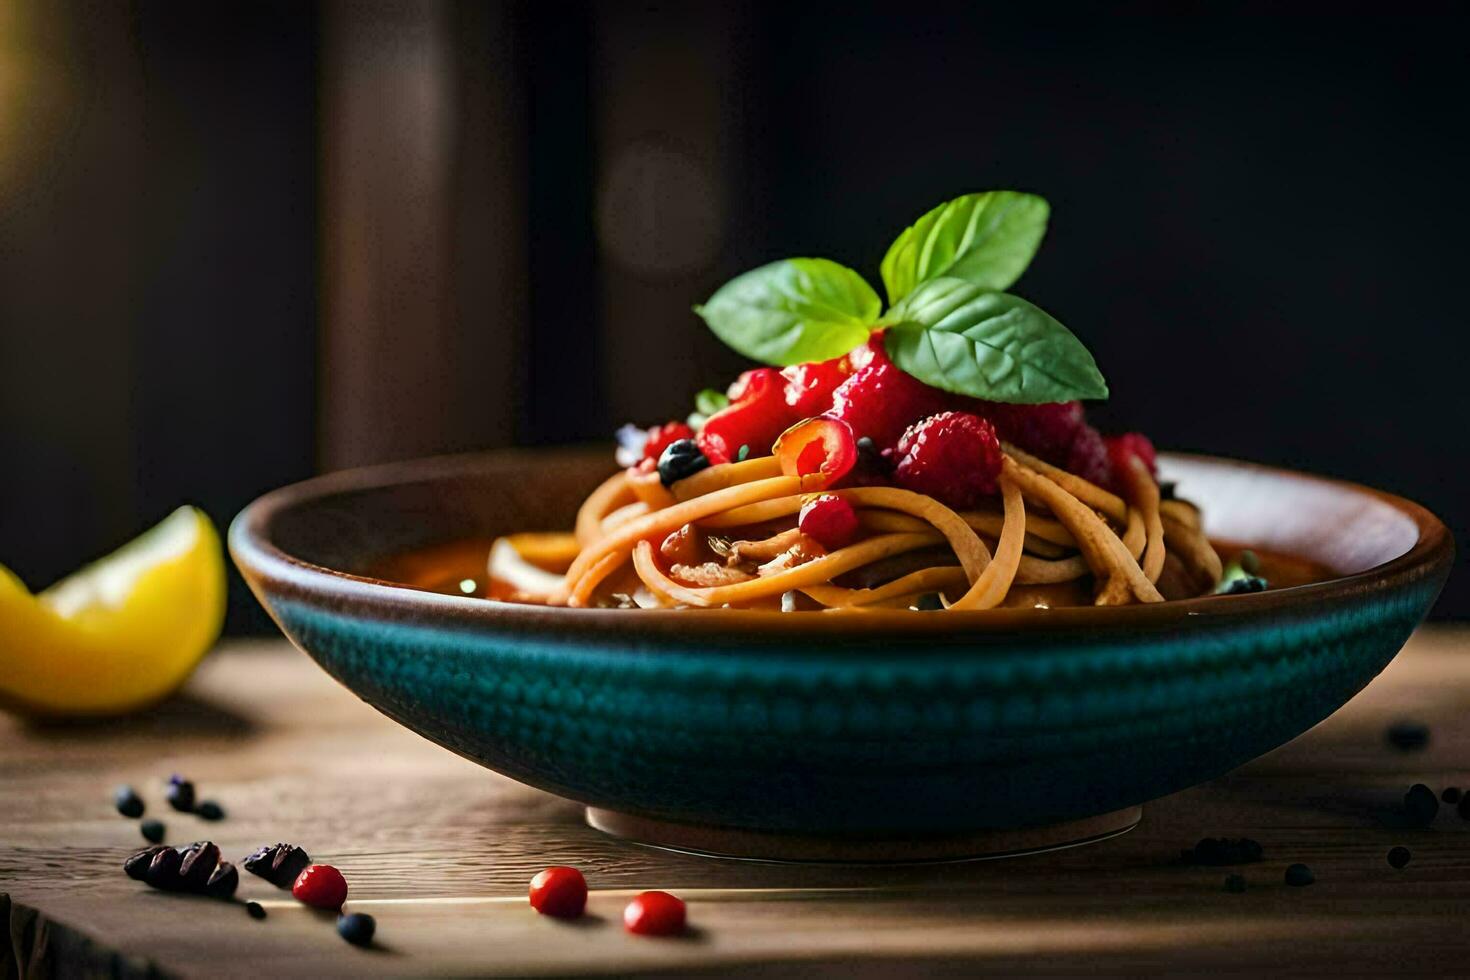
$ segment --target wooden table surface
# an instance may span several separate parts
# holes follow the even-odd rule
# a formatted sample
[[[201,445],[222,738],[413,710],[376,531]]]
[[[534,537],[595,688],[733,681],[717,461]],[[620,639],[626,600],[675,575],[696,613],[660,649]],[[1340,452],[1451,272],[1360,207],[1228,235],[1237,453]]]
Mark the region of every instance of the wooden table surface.
[[[88,726],[37,727],[0,717],[0,893],[1,977],[77,973],[204,976],[673,973],[832,976],[911,974],[1153,972],[1470,972],[1470,824],[1446,805],[1430,829],[1407,828],[1397,803],[1410,783],[1470,786],[1470,627],[1423,629],[1384,674],[1338,714],[1291,744],[1220,780],[1150,804],[1135,832],[1089,847],[1011,860],[890,868],[766,864],[709,859],[639,847],[585,827],[579,807],[515,783],[441,750],[374,712],[282,642],[231,643],[211,657],[179,698],[141,719]],[[112,810],[111,789],[124,781],[138,788],[174,843],[213,838],[232,860],[267,842],[292,841],[345,872],[351,887],[349,907],[377,917],[379,943],[366,951],[340,941],[331,922],[243,872],[239,898],[267,901],[269,918],[251,921],[240,905],[151,891],[121,874],[121,859],[143,844],[137,824]],[[594,888],[586,920],[570,924],[536,916],[524,901],[527,879],[551,863],[577,865]],[[654,887],[677,892],[689,902],[691,933],[677,940],[634,937],[620,929],[620,909],[632,892]],[[1236,869],[1185,867],[1178,852],[1203,836],[1251,836],[1265,847],[1265,861]],[[167,809],[160,784],[174,771],[187,775],[229,815],[214,825]],[[1424,721],[1433,733],[1427,749],[1404,753],[1385,744],[1384,729],[1400,717]],[[1311,865],[1317,882],[1306,889],[1285,886],[1282,871],[1293,861]],[[1395,843],[1412,849],[1412,863],[1396,872],[1384,858]],[[1230,870],[1249,880],[1243,895],[1221,889]]]

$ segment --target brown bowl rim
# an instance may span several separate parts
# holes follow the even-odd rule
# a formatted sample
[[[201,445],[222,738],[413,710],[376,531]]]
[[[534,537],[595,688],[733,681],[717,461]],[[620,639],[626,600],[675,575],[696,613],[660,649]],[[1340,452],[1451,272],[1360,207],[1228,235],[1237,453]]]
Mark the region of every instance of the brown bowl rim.
[[[272,520],[286,510],[336,494],[381,489],[464,474],[489,461],[570,461],[587,456],[586,449],[503,449],[392,462],[332,472],[269,491],[250,504],[233,521],[228,538],[230,554],[254,589],[326,601],[334,607],[368,611],[379,618],[540,633],[652,635],[688,637],[728,637],[756,634],[763,639],[828,637],[871,641],[918,636],[979,635],[1025,631],[1163,630],[1189,624],[1259,621],[1263,616],[1304,610],[1395,590],[1429,577],[1447,577],[1454,552],[1453,538],[1444,522],[1422,505],[1392,493],[1348,481],[1226,457],[1192,453],[1160,453],[1161,460],[1178,459],[1250,469],[1318,483],[1376,498],[1411,518],[1419,531],[1417,541],[1405,554],[1364,571],[1309,584],[1251,594],[1213,596],[1129,606],[959,611],[927,616],[904,610],[880,610],[844,615],[732,609],[660,610],[579,609],[541,606],[423,591],[402,584],[327,568],[289,554],[268,537]]]

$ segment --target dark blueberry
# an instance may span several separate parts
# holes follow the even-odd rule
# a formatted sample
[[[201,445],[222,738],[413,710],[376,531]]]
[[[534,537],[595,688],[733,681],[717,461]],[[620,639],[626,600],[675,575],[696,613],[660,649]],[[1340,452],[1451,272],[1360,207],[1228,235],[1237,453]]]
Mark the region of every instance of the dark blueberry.
[[[663,486],[669,486],[698,472],[709,466],[710,462],[693,439],[681,439],[670,443],[659,457],[657,468]]]
[[[114,794],[114,800],[116,808],[121,815],[131,818],[141,817],[145,810],[145,804],[132,787],[126,785],[117,787]]]
[[[238,887],[239,879],[238,871],[232,863],[225,861],[220,861],[208,878],[203,889],[205,894],[211,897],[221,899],[228,899],[232,897]]]
[[[1185,852],[1187,863],[1209,866],[1224,866],[1257,862],[1263,858],[1263,850],[1260,844],[1252,839],[1204,838],[1197,843],[1191,852]]]
[[[213,842],[205,841],[195,843],[181,850],[179,873],[184,889],[195,892],[203,892],[220,860],[220,850]]]
[[[1300,887],[1314,884],[1315,878],[1310,868],[1306,864],[1297,863],[1286,867],[1284,878],[1286,884],[1295,887]]]
[[[195,800],[195,791],[192,783],[176,776],[171,778],[166,794],[167,801],[176,811],[187,812],[194,810]]]
[[[1412,824],[1418,826],[1427,826],[1432,823],[1439,809],[1439,800],[1430,788],[1420,782],[1410,787],[1403,797],[1404,812]]]
[[[177,890],[183,885],[179,875],[181,857],[179,851],[169,847],[163,847],[156,851],[142,879],[152,887],[167,890]]]
[[[267,914],[266,909],[254,900],[246,902],[245,907],[247,913],[251,918],[259,920],[266,918]]]
[[[1403,869],[1410,861],[1411,857],[1411,853],[1409,849],[1403,846],[1395,846],[1388,851],[1387,858],[1388,863],[1395,869]]]
[[[1415,751],[1423,749],[1428,743],[1430,735],[1428,727],[1422,723],[1406,720],[1393,723],[1385,732],[1385,738],[1390,745],[1402,751]]]
[[[1241,874],[1230,874],[1225,877],[1223,887],[1225,891],[1233,893],[1243,893],[1246,889],[1246,879]]]
[[[161,821],[154,819],[146,819],[141,822],[140,830],[145,839],[154,843],[162,842],[166,832],[165,824]]]
[[[225,814],[222,808],[217,802],[211,800],[207,800],[198,804],[195,810],[196,815],[202,819],[209,821],[217,821],[224,818]]]
[[[375,921],[371,915],[360,913],[352,913],[339,916],[337,923],[337,930],[343,939],[355,945],[362,946],[369,945],[372,941],[375,930]]]
[[[1231,595],[1264,592],[1268,587],[1267,580],[1258,576],[1247,576],[1230,581],[1222,594]]]
[[[1460,802],[1462,795],[1461,789],[1454,787],[1446,787],[1441,794],[1441,801],[1446,804],[1456,804]]]
[[[141,881],[146,880],[147,874],[154,857],[161,851],[172,849],[157,845],[154,845],[135,852],[124,862],[123,869],[130,878]]]
[[[914,609],[922,611],[941,611],[944,607],[942,600],[939,593],[927,593],[918,597],[914,604]]]
[[[245,870],[262,877],[281,888],[290,888],[303,870],[311,863],[309,855],[300,847],[284,843],[264,845],[241,861]]]

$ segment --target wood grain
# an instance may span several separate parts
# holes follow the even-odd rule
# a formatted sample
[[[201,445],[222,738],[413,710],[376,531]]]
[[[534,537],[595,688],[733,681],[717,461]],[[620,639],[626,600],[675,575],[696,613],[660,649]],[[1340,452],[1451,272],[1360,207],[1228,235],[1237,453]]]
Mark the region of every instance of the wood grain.
[[[603,836],[583,825],[579,809],[456,758],[374,713],[283,643],[234,644],[212,657],[179,698],[143,719],[105,725],[39,728],[0,718],[0,892],[10,894],[11,939],[0,939],[0,963],[25,976],[18,962],[71,974],[87,966],[118,974],[239,975],[607,974],[646,971],[822,976],[969,973],[1297,972],[1463,972],[1470,953],[1463,917],[1470,894],[1469,824],[1445,806],[1431,829],[1406,828],[1396,805],[1408,784],[1468,785],[1470,629],[1422,630],[1387,672],[1341,712],[1300,739],[1223,779],[1151,804],[1136,832],[1091,847],[1009,861],[888,868],[765,864],[714,860],[648,849]],[[266,922],[248,920],[240,906],[151,892],[120,874],[121,857],[142,844],[136,825],[111,810],[110,789],[122,781],[137,786],[176,843],[208,836],[236,859],[263,842],[290,840],[343,870],[351,884],[350,906],[378,917],[380,945],[366,952],[343,944],[325,919],[248,874],[239,895],[270,903]],[[571,925],[539,918],[524,905],[525,882],[541,867],[559,862],[581,867],[594,887],[588,920]],[[625,935],[617,922],[626,896],[645,888],[672,889],[690,901],[691,935],[667,942]],[[1186,867],[1178,851],[1205,835],[1254,836],[1266,849],[1265,862],[1236,869]],[[182,772],[229,811],[227,820],[208,825],[163,806],[161,781]],[[1420,753],[1395,752],[1382,739],[1386,725],[1407,716],[1431,725],[1431,743]],[[1312,866],[1318,883],[1302,890],[1282,884],[1283,868],[1296,860]],[[1400,842],[1414,851],[1407,869],[1391,870],[1384,854]],[[1248,878],[1246,894],[1225,893],[1220,882],[1233,869]]]

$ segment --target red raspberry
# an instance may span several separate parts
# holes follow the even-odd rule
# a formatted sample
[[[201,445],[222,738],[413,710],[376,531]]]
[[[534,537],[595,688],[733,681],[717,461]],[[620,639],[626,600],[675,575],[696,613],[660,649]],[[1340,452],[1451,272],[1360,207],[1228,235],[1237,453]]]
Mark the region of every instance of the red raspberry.
[[[925,385],[902,371],[889,360],[882,347],[881,335],[875,334],[866,346],[867,363],[843,382],[834,393],[830,415],[848,423],[857,437],[868,436],[880,448],[892,447],[911,423],[944,410],[949,400],[945,393]]]
[[[349,886],[339,871],[330,865],[314,864],[305,868],[297,878],[292,887],[292,896],[302,903],[315,908],[335,910],[340,908],[346,900]]]
[[[1099,432],[1091,425],[1085,425],[1077,431],[1068,453],[1064,467],[1068,471],[1106,489],[1113,489],[1115,481],[1108,450]]]
[[[894,476],[899,485],[916,492],[926,494],[953,508],[962,509],[975,506],[983,497],[995,494],[1002,465],[1002,454],[993,424],[967,412],[946,412],[923,420],[909,428],[901,438],[893,454],[897,461]]]
[[[1112,467],[1115,473],[1123,473],[1129,458],[1136,456],[1142,461],[1152,475],[1157,473],[1155,448],[1150,440],[1141,433],[1125,433],[1120,435],[1105,438],[1104,442],[1108,451]]]
[[[625,908],[623,918],[625,927],[629,932],[646,935],[672,935],[684,931],[686,916],[685,902],[672,895],[661,891],[647,891],[635,896]]]
[[[992,420],[1001,439],[1052,463],[1061,463],[1065,460],[1077,432],[1085,423],[1085,412],[1080,401],[1027,405],[994,403],[979,412]]]
[[[849,374],[848,358],[844,356],[830,360],[818,362],[810,362],[784,368],[780,373],[786,380],[783,397],[797,420],[819,415],[831,407],[833,393]]]
[[[644,447],[643,459],[657,461],[664,450],[671,443],[685,439],[693,439],[695,434],[692,428],[684,422],[672,421],[660,426],[654,427],[648,430],[648,439]]]
[[[589,891],[584,876],[576,868],[555,865],[540,872],[530,881],[529,900],[531,907],[540,913],[560,918],[575,918],[583,914]]]
[[[736,459],[742,446],[748,446],[750,456],[768,455],[775,440],[795,419],[785,397],[785,380],[775,368],[759,368],[743,373],[730,388],[731,404],[713,415],[707,420],[697,439],[698,446],[712,463],[728,462]]]
[[[829,551],[843,547],[851,541],[859,527],[859,521],[850,503],[841,497],[831,494],[822,494],[806,501],[800,509],[798,523],[801,532],[811,537]]]

